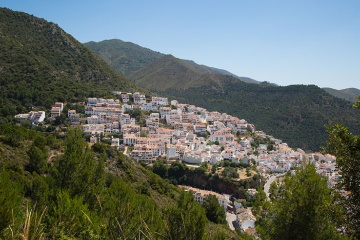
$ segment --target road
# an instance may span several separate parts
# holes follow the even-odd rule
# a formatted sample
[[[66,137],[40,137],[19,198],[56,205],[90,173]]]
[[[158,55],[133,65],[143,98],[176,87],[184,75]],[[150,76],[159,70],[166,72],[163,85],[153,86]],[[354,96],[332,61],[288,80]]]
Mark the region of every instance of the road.
[[[128,148],[128,146],[125,146],[123,153],[124,155],[128,156],[127,152]]]
[[[276,175],[272,175],[266,182],[264,186],[264,190],[268,199],[269,199],[269,190],[271,183],[275,181],[277,177]]]
[[[226,212],[226,219],[228,223],[228,225],[231,230],[235,230],[234,224],[236,224],[236,215],[232,213]]]
[[[264,186],[264,190],[268,199],[269,199],[269,191],[271,183],[275,181],[277,177],[278,178],[283,176],[287,173],[281,173],[283,174],[272,175],[266,182]]]

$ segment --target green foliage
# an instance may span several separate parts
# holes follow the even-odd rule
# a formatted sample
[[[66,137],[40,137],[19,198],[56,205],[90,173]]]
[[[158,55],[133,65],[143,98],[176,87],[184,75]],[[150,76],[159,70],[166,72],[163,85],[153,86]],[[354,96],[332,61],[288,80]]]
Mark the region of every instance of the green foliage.
[[[48,215],[48,220],[51,227],[50,234],[52,238],[58,239],[75,238],[86,239],[99,238],[99,236],[96,237],[96,233],[98,234],[99,230],[96,228],[100,226],[96,221],[96,217],[91,214],[89,208],[82,202],[84,202],[82,197],[77,197],[72,198],[67,191],[61,191],[56,194],[56,203],[50,211],[50,215]]]
[[[201,207],[198,203],[194,202],[192,194],[188,193],[182,192],[178,201],[178,205],[173,207],[166,208],[164,215],[166,222],[166,239],[202,239],[203,235],[204,235],[205,225],[207,221],[204,208]]]
[[[35,172],[39,174],[43,173],[46,169],[47,165],[46,160],[47,162],[47,155],[40,149],[34,144],[35,145],[32,145],[27,153],[29,157],[29,163],[26,167],[26,170],[30,172]]]
[[[1,155],[0,162],[3,169],[0,175],[0,238],[9,239],[17,238],[38,239],[178,239],[176,235],[177,231],[172,221],[180,223],[179,228],[184,239],[202,239],[205,235],[204,230],[207,222],[204,209],[197,203],[193,201],[192,195],[180,197],[180,190],[126,157],[121,153],[104,144],[95,144],[91,150],[84,140],[82,132],[78,128],[68,130],[65,140],[48,137],[44,138],[39,134],[30,130],[15,126],[4,127],[0,125],[0,139],[5,139],[14,132],[19,130],[19,142],[15,148],[0,141],[0,152],[6,153],[13,150],[11,159]],[[36,171],[24,171],[24,166],[30,164],[26,161],[21,161],[21,156],[27,157],[30,151],[41,153],[50,151],[54,154],[52,146],[57,143],[64,152],[59,156],[51,157],[48,171],[39,175]],[[172,171],[179,174],[190,170],[181,164],[174,164]],[[105,181],[105,162],[108,170]],[[3,152],[2,147],[8,150]],[[25,208],[25,198],[27,203]]]
[[[235,178],[239,178],[239,174],[236,168],[230,167],[225,167],[221,173],[222,176],[226,177]]]
[[[215,195],[209,195],[204,199],[203,206],[205,209],[206,215],[209,220],[215,223],[221,224],[225,224],[226,222],[226,216],[224,208],[221,206],[220,205]]]
[[[297,171],[296,176],[287,175],[284,180],[277,197],[273,200],[270,212],[266,215],[258,228],[261,238],[266,239],[340,239],[341,237],[337,231],[337,227],[341,227],[344,215],[340,206],[335,204],[337,200],[334,191],[328,188],[326,179],[317,174],[313,165],[308,165],[302,169]]]
[[[84,196],[87,202],[94,204],[95,200],[95,196],[101,189],[104,179],[104,174],[103,163],[101,159],[97,160],[93,159],[92,154],[83,137],[82,131],[78,128],[75,128],[68,131],[65,143],[66,146],[64,155],[60,159],[55,162],[55,167],[53,170],[53,175],[57,182],[58,187],[63,190],[67,190],[71,196],[80,195]]]
[[[168,174],[170,178],[174,178],[177,179],[178,183],[181,184],[186,181],[186,172],[188,171],[188,167],[183,163],[181,163],[177,161],[174,162],[173,161],[168,171]]]
[[[341,177],[339,183],[340,188],[344,187],[350,193],[345,201],[349,211],[347,213],[349,222],[350,234],[352,231],[356,238],[360,238],[360,190],[359,186],[360,180],[360,135],[354,135],[344,126],[338,124],[333,126],[328,127],[329,137],[326,149],[327,151],[336,156],[336,163],[340,171]],[[360,102],[353,105],[360,109]],[[359,101],[360,101],[360,97],[358,97]]]
[[[0,176],[0,235],[1,236],[2,231],[9,227],[13,221],[20,216],[20,205],[22,202],[22,198],[23,196],[21,186],[17,181],[11,179],[10,173],[4,169],[1,169]]]
[[[155,206],[154,202],[143,196],[135,194],[131,186],[120,179],[113,181],[101,204],[103,207],[101,211],[103,218],[106,222],[107,227],[106,231],[112,239],[119,237],[123,239],[134,239],[138,237],[143,238],[150,238],[150,239],[158,237],[163,234],[164,230],[160,213]]]
[[[35,173],[33,173],[33,177],[32,181],[31,188],[29,195],[33,203],[35,203],[35,210],[40,210],[40,211],[46,208],[47,204],[48,204],[49,198],[53,193],[50,189],[50,187],[48,181],[52,179],[39,175]]]
[[[153,164],[153,169],[151,170],[162,178],[167,178],[168,176],[168,167],[164,164],[165,163],[159,160],[156,160]]]

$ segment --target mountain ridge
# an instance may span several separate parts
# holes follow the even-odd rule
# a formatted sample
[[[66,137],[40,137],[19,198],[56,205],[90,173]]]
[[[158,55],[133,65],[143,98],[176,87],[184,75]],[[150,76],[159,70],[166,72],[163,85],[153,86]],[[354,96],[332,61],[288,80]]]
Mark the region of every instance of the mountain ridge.
[[[157,78],[160,76],[154,76],[147,78],[146,76],[152,74],[152,72],[148,70],[155,64],[161,64],[157,67],[153,67],[151,69],[169,67],[163,60],[170,56],[176,59],[168,59],[174,61],[171,66],[173,67],[174,74],[165,76],[168,81],[172,82],[171,87],[181,78],[185,79],[189,76],[186,74],[182,75],[184,68],[188,68],[188,71],[192,71],[193,75],[192,79],[187,79],[192,81],[201,75],[206,74],[212,74],[231,75],[242,81],[254,83],[259,83],[258,81],[248,78],[238,76],[225,70],[198,64],[191,60],[178,59],[170,54],[165,54],[157,52],[130,42],[126,42],[118,39],[111,39],[98,42],[93,42],[84,43],[84,45],[88,47],[100,56],[104,58],[116,71],[123,74],[136,83],[143,87],[148,87],[156,84],[156,82],[163,81],[163,79]],[[180,83],[177,87],[182,87]],[[165,58],[161,61],[159,60]]]

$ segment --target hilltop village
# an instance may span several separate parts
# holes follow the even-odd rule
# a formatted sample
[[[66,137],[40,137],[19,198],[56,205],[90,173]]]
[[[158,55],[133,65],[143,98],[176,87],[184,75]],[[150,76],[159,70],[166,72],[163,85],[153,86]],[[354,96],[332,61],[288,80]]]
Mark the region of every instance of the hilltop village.
[[[113,99],[95,98],[88,98],[86,103],[76,103],[83,106],[83,112],[78,112],[73,109],[69,109],[63,114],[64,104],[59,102],[55,103],[50,112],[49,119],[56,119],[65,113],[69,123],[73,125],[80,125],[83,132],[91,144],[101,141],[109,143],[115,148],[124,149],[124,154],[133,158],[137,161],[149,164],[160,158],[172,161],[180,160],[185,163],[192,166],[198,166],[204,163],[214,165],[226,160],[235,163],[241,163],[254,167],[268,182],[276,174],[289,172],[305,163],[313,163],[319,174],[328,177],[328,186],[334,186],[339,176],[335,168],[335,160],[333,156],[316,153],[306,153],[300,149],[293,149],[280,140],[261,131],[257,131],[254,125],[243,119],[219,112],[210,112],[203,108],[192,105],[179,103],[176,99],[169,102],[167,98],[159,97],[148,97],[138,92],[133,93],[113,92],[118,97]],[[236,220],[244,232],[253,229],[255,220],[254,216],[240,204],[235,204]],[[181,186],[187,191],[191,191],[194,195],[194,199],[201,203],[208,194],[216,195],[220,204],[226,211],[230,200],[230,196],[189,187]],[[45,118],[45,111],[16,115],[15,117],[19,122],[27,120],[34,124],[42,123]],[[256,193],[256,189],[246,189],[250,197]],[[264,191],[268,194],[268,189]]]
[[[159,157],[164,157],[168,160],[181,160],[185,163],[199,165],[204,162],[214,165],[224,160],[237,163],[242,162],[251,165],[255,165],[260,174],[265,177],[270,173],[281,173],[288,172],[306,162],[314,163],[319,174],[328,177],[330,186],[334,186],[338,177],[335,168],[335,158],[330,155],[325,155],[318,153],[306,153],[301,149],[293,149],[281,140],[260,131],[256,131],[255,126],[243,119],[219,112],[210,112],[203,108],[192,105],[179,103],[176,99],[169,102],[167,98],[161,97],[147,97],[139,92],[127,93],[115,91],[119,99],[88,98],[86,103],[77,103],[85,105],[84,112],[78,112],[70,108],[65,114],[71,125],[80,125],[91,144],[105,139],[114,147],[126,146],[126,154],[140,162],[152,163]],[[45,111],[32,112],[16,115],[15,119],[20,122],[28,119],[33,125],[43,122],[45,118]],[[51,110],[49,118],[54,119],[62,114],[64,107],[64,103],[56,102]]]

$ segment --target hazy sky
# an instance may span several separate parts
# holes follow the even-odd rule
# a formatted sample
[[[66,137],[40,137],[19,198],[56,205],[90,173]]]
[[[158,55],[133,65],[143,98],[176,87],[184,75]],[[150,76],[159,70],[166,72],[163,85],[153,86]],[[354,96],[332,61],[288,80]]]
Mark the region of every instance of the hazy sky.
[[[259,81],[268,81],[280,85],[303,84],[313,84],[323,87],[330,87],[338,89],[353,87],[360,89],[360,0],[237,0],[231,1],[191,0],[165,0],[161,1],[153,0],[104,0],[100,1],[90,0],[63,0],[57,1],[31,0],[0,0],[0,6],[9,8],[13,10],[22,11],[58,24],[62,28],[81,42],[98,41],[115,38],[132,42],[159,52],[173,55],[180,58],[193,60],[200,64],[225,69],[239,76],[249,77]]]

